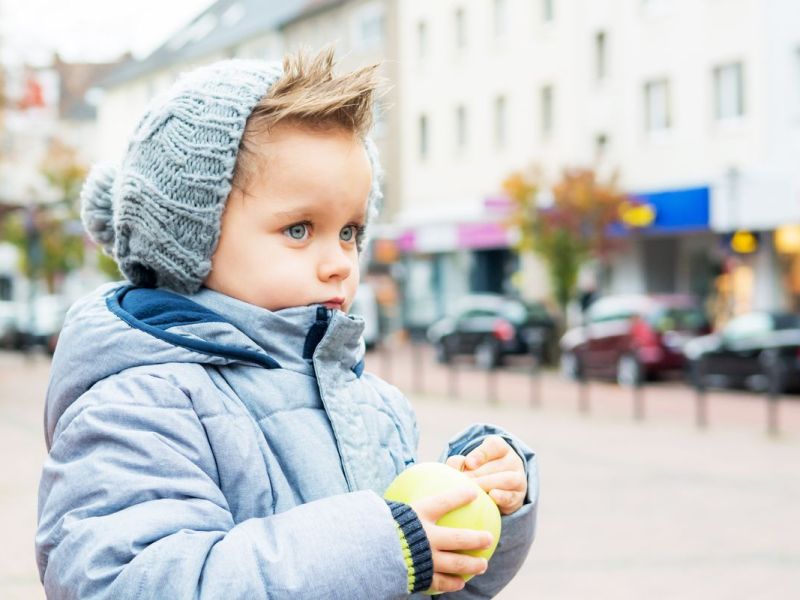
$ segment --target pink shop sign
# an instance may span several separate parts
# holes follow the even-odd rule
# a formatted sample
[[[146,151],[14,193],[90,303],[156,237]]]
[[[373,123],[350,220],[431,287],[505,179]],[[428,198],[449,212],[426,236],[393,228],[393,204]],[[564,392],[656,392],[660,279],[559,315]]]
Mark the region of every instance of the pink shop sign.
[[[400,251],[405,253],[422,252],[444,252],[459,249],[473,249],[509,247],[511,245],[509,232],[503,225],[496,223],[468,223],[455,225],[455,236],[452,236],[452,231],[446,231],[442,230],[432,231],[423,230],[417,231],[410,229],[403,232],[397,239],[397,244]],[[435,238],[441,243],[434,243]]]
[[[458,244],[459,248],[489,248],[508,247],[510,244],[509,233],[506,227],[498,223],[469,223],[458,225]]]

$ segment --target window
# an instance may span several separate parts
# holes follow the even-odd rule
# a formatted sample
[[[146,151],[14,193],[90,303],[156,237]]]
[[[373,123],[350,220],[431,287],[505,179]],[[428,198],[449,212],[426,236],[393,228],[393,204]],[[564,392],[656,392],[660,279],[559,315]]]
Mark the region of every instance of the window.
[[[641,4],[642,12],[650,16],[658,16],[667,14],[671,7],[671,0],[641,0]]]
[[[716,120],[722,120],[740,117],[744,114],[745,109],[744,104],[743,71],[742,64],[738,62],[719,66],[714,69],[714,100],[715,104],[714,111]]]
[[[605,32],[601,31],[595,34],[595,75],[597,80],[601,81],[606,78],[607,72],[607,37]]]
[[[384,18],[383,5],[377,2],[362,5],[362,7],[354,14],[353,31],[353,44],[356,49],[367,50],[377,48],[381,46],[383,40]]]
[[[595,137],[595,146],[596,156],[600,157],[604,156],[608,147],[609,140],[608,139],[608,135],[605,133],[598,133]]]
[[[687,307],[666,307],[657,308],[654,312],[647,315],[646,319],[656,331],[663,333],[670,331],[698,331],[708,327],[709,323],[703,311],[699,308]]]
[[[649,132],[654,132],[668,130],[671,126],[670,106],[669,97],[669,82],[666,80],[657,80],[655,81],[647,82],[644,87],[645,107],[645,129]]]
[[[793,76],[795,93],[794,106],[796,115],[800,114],[800,46],[795,50],[794,63],[794,71]]]
[[[423,59],[427,57],[428,49],[428,27],[426,22],[420,21],[417,25],[417,54],[419,59]]]
[[[723,330],[722,335],[724,341],[728,343],[734,343],[751,338],[766,334],[774,328],[774,324],[771,315],[764,313],[755,312],[740,316],[731,320]]]
[[[467,145],[467,116],[465,107],[462,105],[456,108],[455,114],[456,144],[457,150],[463,150]]]
[[[423,114],[419,117],[418,126],[418,134],[419,138],[418,140],[419,156],[421,160],[425,160],[428,156],[429,152],[429,128],[427,116]]]
[[[542,0],[542,20],[546,23],[552,22],[555,16],[554,11],[554,6],[555,0]]]
[[[455,45],[457,50],[463,50],[466,46],[466,20],[464,8],[458,8],[454,15]]]
[[[223,24],[228,27],[232,27],[235,25],[246,15],[247,11],[241,2],[237,2],[228,7],[222,15],[221,19]]]
[[[587,316],[589,322],[595,323],[629,319],[634,316],[641,315],[647,311],[651,303],[648,298],[636,295],[620,295],[601,298],[593,302],[588,309]]]
[[[553,87],[549,85],[541,88],[540,93],[540,104],[541,130],[544,137],[551,135],[554,128],[554,97]]]
[[[8,301],[12,300],[13,293],[13,281],[11,277],[7,275],[0,275],[0,301]]]
[[[495,39],[505,35],[507,30],[507,4],[506,0],[493,0],[493,27]]]
[[[384,107],[377,101],[373,103],[373,123],[371,133],[372,136],[379,139],[385,136],[387,131],[387,116]]]
[[[494,114],[494,122],[495,144],[497,147],[501,147],[505,146],[507,139],[506,112],[506,98],[503,96],[499,96],[495,99]]]

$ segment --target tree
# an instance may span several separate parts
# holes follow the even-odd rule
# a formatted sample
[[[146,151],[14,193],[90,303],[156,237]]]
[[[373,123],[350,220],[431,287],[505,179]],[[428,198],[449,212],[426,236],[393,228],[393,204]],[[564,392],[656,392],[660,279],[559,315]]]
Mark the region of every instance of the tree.
[[[9,215],[3,226],[3,237],[20,249],[20,268],[23,274],[31,280],[44,279],[50,292],[55,291],[57,277],[83,265],[84,240],[78,212],[78,197],[81,184],[86,174],[86,167],[78,160],[76,150],[54,139],[50,144],[39,170],[51,186],[57,190],[59,199],[53,203],[45,205],[32,204]]]
[[[517,252],[535,252],[545,263],[555,300],[565,316],[567,304],[575,296],[578,274],[582,265],[593,258],[605,262],[613,251],[623,244],[622,237],[613,235],[612,227],[620,221],[625,211],[634,208],[635,202],[619,190],[616,175],[602,182],[593,169],[573,168],[564,170],[559,180],[547,191],[540,172],[536,169],[512,173],[503,183],[503,189],[514,205],[509,224],[519,231]]]

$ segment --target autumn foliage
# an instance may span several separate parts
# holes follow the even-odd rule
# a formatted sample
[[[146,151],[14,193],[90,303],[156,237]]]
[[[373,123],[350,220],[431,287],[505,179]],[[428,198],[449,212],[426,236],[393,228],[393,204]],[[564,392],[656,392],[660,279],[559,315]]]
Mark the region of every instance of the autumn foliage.
[[[546,264],[555,299],[563,310],[574,296],[580,267],[590,259],[607,260],[611,253],[620,248],[623,242],[622,238],[611,233],[612,225],[620,221],[620,216],[626,208],[632,206],[632,200],[619,190],[615,176],[603,182],[592,169],[564,169],[559,180],[548,189],[544,184],[541,174],[535,170],[513,173],[503,183],[503,191],[514,203],[509,225],[519,232],[517,247],[518,252],[535,252]]]

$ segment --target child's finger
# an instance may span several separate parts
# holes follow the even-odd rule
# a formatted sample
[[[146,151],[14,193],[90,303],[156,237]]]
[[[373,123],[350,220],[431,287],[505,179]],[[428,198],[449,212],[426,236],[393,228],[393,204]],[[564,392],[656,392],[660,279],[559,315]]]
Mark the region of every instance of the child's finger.
[[[465,581],[460,576],[454,575],[448,575],[441,573],[434,573],[432,580],[432,586],[428,589],[434,593],[454,592],[461,590],[465,585]]]
[[[493,489],[489,491],[489,496],[492,498],[502,514],[510,514],[519,508],[522,504],[521,493],[503,490]]]
[[[492,489],[522,492],[527,489],[527,481],[524,473],[517,471],[503,471],[501,472],[475,477],[475,481],[487,492]]]
[[[466,459],[466,467],[471,470],[474,470],[486,463],[503,457],[511,447],[500,436],[492,435],[486,438],[478,447],[467,454]]]
[[[449,551],[472,550],[480,550],[490,547],[493,542],[492,534],[487,531],[468,529],[463,529],[441,526],[436,526],[427,532],[429,541],[431,547],[437,550]]]
[[[473,487],[465,487],[461,488],[456,488],[443,493],[419,499],[411,505],[417,514],[424,516],[433,521],[436,521],[449,512],[467,504],[476,498],[478,491]]]
[[[463,455],[454,455],[449,457],[448,457],[445,464],[459,471],[463,471],[466,459]]]
[[[476,575],[484,573],[488,567],[488,562],[485,558],[472,556],[455,552],[442,552],[438,551],[433,553],[433,560],[435,572],[462,575]]]
[[[467,469],[466,472],[476,478],[496,473],[508,471],[518,471],[525,472],[524,464],[518,454],[509,447],[509,451],[500,458],[489,461],[485,463],[476,469]]]

